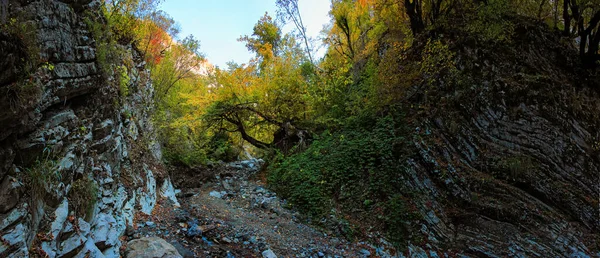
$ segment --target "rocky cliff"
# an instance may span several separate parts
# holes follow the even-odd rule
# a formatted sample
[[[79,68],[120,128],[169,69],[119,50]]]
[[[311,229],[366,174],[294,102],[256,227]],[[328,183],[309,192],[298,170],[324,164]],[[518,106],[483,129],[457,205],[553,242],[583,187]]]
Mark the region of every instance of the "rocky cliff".
[[[409,111],[409,120],[413,121],[414,136],[412,142],[419,154],[409,160],[409,169],[402,174],[403,182],[419,196],[413,200],[422,217],[418,241],[412,241],[409,252],[413,256],[423,257],[434,254],[460,254],[479,257],[589,257],[600,256],[599,220],[600,176],[599,126],[598,81],[594,75],[579,69],[576,51],[557,34],[532,21],[517,19],[514,29],[515,37],[509,42],[483,42],[475,36],[449,30],[441,32],[456,56],[458,70],[462,72],[461,83],[451,84],[449,75],[424,89],[416,89],[411,100],[415,107]]]
[[[9,1],[7,20],[3,21],[0,39],[0,160],[0,257],[24,257],[28,256],[55,257],[118,257],[122,236],[128,226],[132,226],[136,212],[151,213],[159,195],[174,197],[171,184],[162,172],[160,148],[156,141],[150,116],[153,90],[149,77],[138,54],[127,46],[120,46],[130,62],[123,64],[128,80],[120,87],[127,87],[126,93],[115,86],[115,75],[102,73],[96,55],[96,42],[86,22],[86,16],[99,15],[98,2],[86,0],[38,0],[34,1]]]

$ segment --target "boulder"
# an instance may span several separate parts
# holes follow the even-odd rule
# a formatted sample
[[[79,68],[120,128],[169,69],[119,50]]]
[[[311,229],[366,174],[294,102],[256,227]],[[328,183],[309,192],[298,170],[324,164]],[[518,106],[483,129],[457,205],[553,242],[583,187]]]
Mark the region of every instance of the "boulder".
[[[149,237],[147,238],[136,239],[129,242],[128,241],[127,248],[125,253],[125,257],[130,258],[183,258],[179,253],[175,247],[167,242],[163,239],[155,237]]]

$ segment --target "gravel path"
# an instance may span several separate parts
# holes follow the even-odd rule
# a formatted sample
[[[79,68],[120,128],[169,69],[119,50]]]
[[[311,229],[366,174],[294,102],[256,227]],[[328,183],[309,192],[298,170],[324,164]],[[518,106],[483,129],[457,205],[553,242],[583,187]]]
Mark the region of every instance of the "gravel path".
[[[137,218],[137,229],[128,229],[128,240],[146,236],[157,236],[165,239],[176,247],[184,257],[271,257],[272,253],[279,257],[389,257],[393,250],[382,238],[372,239],[368,242],[378,242],[377,246],[363,242],[351,242],[303,223],[300,214],[285,208],[285,202],[279,199],[276,194],[266,189],[262,181],[253,178],[261,162],[244,161],[225,165],[210,170],[213,175],[191,176],[179,179],[184,186],[178,196],[181,207],[175,209],[168,200],[161,200],[152,216],[141,216]],[[195,180],[203,180],[195,184],[191,183]]]

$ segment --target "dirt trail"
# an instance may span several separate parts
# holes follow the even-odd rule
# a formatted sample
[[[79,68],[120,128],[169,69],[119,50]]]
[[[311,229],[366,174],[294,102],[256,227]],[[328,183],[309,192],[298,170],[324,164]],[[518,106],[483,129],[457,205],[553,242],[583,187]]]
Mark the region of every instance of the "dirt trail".
[[[210,169],[198,169],[182,173],[174,178],[175,185],[182,188],[177,198],[182,207],[174,208],[168,200],[161,200],[152,216],[137,217],[137,229],[128,230],[128,238],[132,239],[147,236],[158,236],[173,244],[184,257],[262,257],[268,253],[262,253],[270,249],[278,257],[389,257],[389,245],[381,239],[369,242],[379,242],[377,246],[363,242],[352,243],[341,237],[334,236],[303,223],[299,213],[284,208],[285,202],[279,199],[276,194],[266,189],[263,182],[254,177],[260,165],[260,161],[252,160],[221,165]]]

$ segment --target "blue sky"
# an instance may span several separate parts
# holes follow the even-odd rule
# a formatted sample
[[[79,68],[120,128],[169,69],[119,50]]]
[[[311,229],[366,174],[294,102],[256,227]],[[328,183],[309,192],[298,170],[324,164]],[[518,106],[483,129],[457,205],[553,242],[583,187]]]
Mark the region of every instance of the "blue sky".
[[[259,18],[263,16],[266,10],[274,19],[276,15],[275,0],[165,0],[159,8],[170,14],[180,26],[181,30],[180,37],[191,34],[201,41],[201,50],[212,64],[225,68],[228,61],[233,61],[237,63],[246,63],[252,56],[245,47],[243,43],[236,41],[240,36],[252,34],[252,28]],[[324,25],[329,23],[328,13],[330,8],[330,0],[299,0],[300,11],[307,29],[307,33],[312,37],[318,37]],[[293,25],[284,26],[284,32],[289,31]]]

